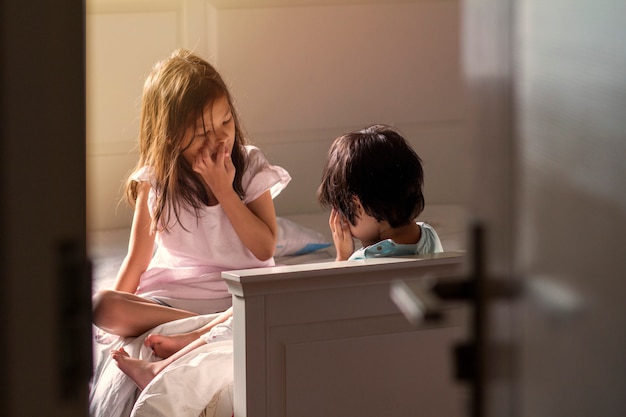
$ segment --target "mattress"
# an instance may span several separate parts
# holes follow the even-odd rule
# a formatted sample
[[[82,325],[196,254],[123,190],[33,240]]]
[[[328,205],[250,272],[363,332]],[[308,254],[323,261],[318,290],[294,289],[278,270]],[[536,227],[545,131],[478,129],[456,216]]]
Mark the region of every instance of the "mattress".
[[[316,244],[318,249],[296,255],[275,256],[276,265],[288,265],[321,262],[334,260],[335,252],[328,224],[328,212],[320,212],[282,215],[278,219],[285,219],[293,224],[291,228],[284,233],[288,244],[298,240],[298,244],[306,243],[307,238],[312,242],[326,241],[327,246]],[[92,272],[94,291],[112,286],[127,250],[130,228],[93,231],[88,234],[88,248],[93,267]],[[467,216],[465,210],[461,205],[428,205],[417,220],[426,222],[435,228],[441,240],[445,251],[466,250],[466,230]]]

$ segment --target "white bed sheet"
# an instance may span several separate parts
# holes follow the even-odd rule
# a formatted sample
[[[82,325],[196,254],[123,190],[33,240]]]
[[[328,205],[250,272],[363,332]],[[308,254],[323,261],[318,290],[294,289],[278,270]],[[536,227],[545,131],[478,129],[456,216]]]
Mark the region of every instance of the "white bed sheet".
[[[93,289],[110,288],[116,276],[127,250],[130,229],[125,228],[90,232],[89,237],[89,250],[93,265]],[[440,237],[445,251],[457,251],[466,249],[466,229],[467,217],[465,209],[461,205],[448,204],[444,205],[431,205],[426,207],[418,219],[427,223],[434,227]],[[330,244],[332,239],[328,225],[328,213],[321,212],[287,215],[283,217],[305,227],[321,233]],[[276,265],[288,265],[330,261],[334,259],[336,253],[333,245],[305,255],[276,257]]]

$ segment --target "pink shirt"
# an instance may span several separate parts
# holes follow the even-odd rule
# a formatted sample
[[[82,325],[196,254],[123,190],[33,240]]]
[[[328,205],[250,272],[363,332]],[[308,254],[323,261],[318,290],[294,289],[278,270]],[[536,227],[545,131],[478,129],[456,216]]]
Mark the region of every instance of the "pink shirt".
[[[156,251],[147,269],[141,277],[137,295],[186,299],[213,299],[230,297],[225,283],[221,277],[221,272],[228,270],[274,266],[274,259],[260,261],[246,248],[237,235],[220,204],[213,206],[206,206],[200,209],[200,217],[196,218],[194,211],[180,210],[180,218],[187,231],[177,223],[167,232],[157,232],[155,239]],[[248,153],[248,165],[242,179],[242,183],[245,195],[243,201],[248,204],[270,189],[273,199],[284,189],[291,179],[287,171],[278,166],[271,165],[261,151],[253,146],[245,146]],[[151,181],[150,167],[142,167],[132,177],[138,181]],[[150,192],[148,202],[151,214],[153,211],[156,195],[153,187]]]

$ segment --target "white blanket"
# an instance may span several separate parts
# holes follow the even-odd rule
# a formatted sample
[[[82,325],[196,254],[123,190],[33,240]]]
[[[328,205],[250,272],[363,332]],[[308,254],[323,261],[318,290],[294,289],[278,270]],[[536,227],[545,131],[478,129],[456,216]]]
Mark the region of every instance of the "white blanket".
[[[130,355],[148,361],[158,360],[150,349],[143,345],[144,338],[150,333],[173,334],[187,332],[208,323],[216,315],[204,315],[163,324],[137,338],[117,339],[106,345],[95,343],[95,367],[90,396],[90,417],[198,417],[198,415],[216,417],[231,417],[233,413],[232,399],[233,385],[233,376],[232,341],[222,341],[208,344],[196,349],[173,363],[157,376],[143,391],[139,390],[131,379],[121,372],[110,356],[110,350],[123,346]]]

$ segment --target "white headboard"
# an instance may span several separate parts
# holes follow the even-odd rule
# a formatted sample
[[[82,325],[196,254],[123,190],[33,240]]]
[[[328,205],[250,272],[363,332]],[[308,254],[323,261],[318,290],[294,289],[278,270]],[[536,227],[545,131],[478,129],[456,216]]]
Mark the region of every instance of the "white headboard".
[[[414,415],[459,417],[463,415],[464,388],[454,380],[452,355],[453,347],[466,336],[466,307],[449,305],[441,322],[411,325],[392,301],[390,295],[391,282],[403,279],[424,279],[429,276],[460,276],[464,257],[462,253],[443,253],[409,258],[385,258],[362,261],[335,262],[228,272],[222,273],[233,295],[234,317],[234,399],[236,416],[300,417],[358,415],[363,416]]]

